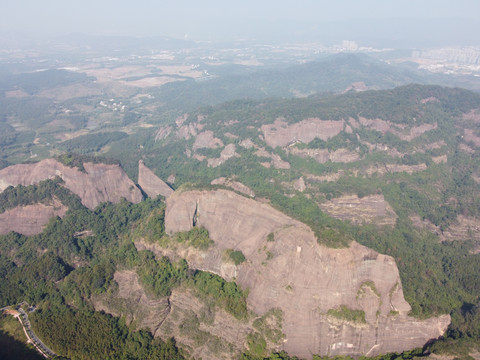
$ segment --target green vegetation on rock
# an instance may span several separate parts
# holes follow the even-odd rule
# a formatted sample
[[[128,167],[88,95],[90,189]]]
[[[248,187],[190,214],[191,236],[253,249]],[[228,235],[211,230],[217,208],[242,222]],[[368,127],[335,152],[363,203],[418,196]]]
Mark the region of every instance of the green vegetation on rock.
[[[228,257],[235,265],[239,265],[245,261],[246,259],[243,253],[239,250],[234,250],[230,249],[226,251],[226,253]]]
[[[364,295],[366,291],[367,287],[369,289],[379,298],[381,297],[381,295],[378,291],[376,287],[374,282],[370,280],[369,280],[362,283],[357,293],[357,297],[360,297]]]
[[[355,310],[351,309],[344,305],[342,305],[338,308],[334,309],[330,309],[327,311],[327,315],[334,317],[338,319],[347,321],[348,322],[358,323],[362,324],[366,324],[365,313],[363,310]]]
[[[204,298],[208,299],[212,299],[228,312],[238,319],[242,319],[246,318],[248,314],[247,309],[246,299],[248,295],[248,291],[242,291],[234,281],[228,282],[218,275],[202,271],[197,271],[193,277],[193,284],[199,295]]]
[[[210,239],[209,235],[208,230],[202,227],[193,227],[192,229],[186,232],[179,232],[174,235],[175,241],[197,248],[201,250],[205,250],[209,248],[213,244],[213,240]]]

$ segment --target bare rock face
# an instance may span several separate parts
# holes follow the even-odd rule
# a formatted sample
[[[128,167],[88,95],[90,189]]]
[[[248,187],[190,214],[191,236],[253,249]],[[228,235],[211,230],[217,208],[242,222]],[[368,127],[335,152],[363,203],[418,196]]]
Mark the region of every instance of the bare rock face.
[[[415,226],[421,228],[425,228],[438,236],[443,241],[462,241],[472,239],[480,243],[480,219],[472,217],[467,217],[463,215],[459,215],[455,221],[446,229],[442,231],[440,227],[435,225],[427,220],[423,220],[418,216],[413,216],[410,218]]]
[[[145,166],[142,160],[139,160],[139,165],[138,184],[147,195],[152,198],[155,198],[159,195],[166,197],[170,196],[174,191],[162,180],[153,173],[149,168]]]
[[[327,149],[300,149],[293,147],[287,151],[293,154],[304,158],[309,157],[314,158],[317,162],[321,163],[325,163],[329,161],[334,162],[344,163],[348,163],[357,161],[361,158],[358,153],[344,149],[339,149],[331,152]]]
[[[329,120],[324,121],[317,118],[309,118],[293,124],[288,125],[285,121],[278,119],[272,124],[266,124],[261,127],[267,144],[273,148],[277,146],[284,147],[297,141],[308,143],[317,137],[323,140],[327,140],[332,137],[339,134],[344,129],[344,120],[339,121]]]
[[[448,158],[446,154],[445,155],[435,156],[437,157],[432,157],[432,161],[437,164],[442,163],[446,163],[448,162]]]
[[[391,122],[380,119],[368,119],[363,117],[359,117],[359,123],[364,126],[370,129],[372,129],[380,132],[384,134],[388,132],[397,133],[402,129],[406,126],[405,125],[395,124],[391,123]]]
[[[44,225],[46,225],[51,217],[56,216],[63,217],[68,209],[62,203],[57,200],[52,202],[51,204],[37,204],[18,207],[8,210],[0,214],[0,234],[6,234],[12,231],[28,236],[35,235],[42,232]]]
[[[186,112],[185,114],[176,118],[175,123],[177,127],[179,127],[187,120],[188,116],[188,115]]]
[[[395,164],[376,164],[372,165],[367,168],[362,170],[361,172],[370,176],[375,173],[383,175],[383,174],[390,173],[404,172],[410,174],[417,172],[427,170],[427,166],[424,162],[420,164],[413,165]],[[440,161],[442,161],[443,157],[440,157]]]
[[[466,142],[470,142],[474,144],[476,145],[474,146],[480,146],[480,137],[479,137],[475,135],[475,131],[471,129],[464,129],[464,139]]]
[[[428,131],[432,130],[437,129],[438,125],[439,124],[435,123],[433,124],[423,124],[416,127],[411,128],[409,133],[405,135],[399,134],[399,137],[403,140],[410,141]]]
[[[268,168],[272,165],[277,169],[289,169],[291,164],[286,161],[282,160],[280,156],[276,154],[270,153],[263,148],[259,148],[255,153],[256,156],[261,157],[270,158],[272,162],[268,163],[261,163],[261,165]]]
[[[420,163],[422,164],[413,165],[393,164],[385,164],[385,169],[386,167],[387,172],[393,173],[400,172],[405,172],[411,174],[414,172],[423,171],[427,169],[427,167],[425,163]]]
[[[164,126],[163,126],[158,129],[155,135],[155,141],[157,141],[165,139],[172,131],[172,126],[168,125]]]
[[[289,163],[286,161],[282,160],[280,156],[276,154],[271,154],[272,163],[275,169],[290,169],[290,163]]]
[[[350,220],[353,224],[370,223],[374,222],[378,225],[385,225],[394,226],[397,217],[395,213],[388,203],[385,200],[383,195],[371,195],[360,198],[356,195],[347,195],[333,199],[325,203],[319,204],[319,207],[333,217],[343,220]]]
[[[197,135],[197,131],[195,125],[193,124],[187,124],[189,125],[184,125],[179,128],[176,133],[176,137],[179,139],[183,138],[187,140],[189,140],[192,136],[196,136]]]
[[[364,91],[368,90],[368,88],[364,82],[357,82],[353,83],[345,89],[342,93],[346,93],[353,90],[353,91],[358,92]]]
[[[459,149],[469,154],[474,154],[475,152],[476,151],[469,146],[465,144],[462,143],[459,145]]]
[[[306,178],[308,182],[332,182],[336,181],[341,178],[344,174],[344,170],[340,170],[337,172],[333,173],[329,173],[325,175],[320,176],[311,174],[305,174]]]
[[[224,177],[220,177],[211,181],[211,185],[223,185],[231,188],[235,190],[251,197],[255,197],[255,192],[245,185],[237,181],[231,180]]]
[[[245,149],[249,149],[253,147],[255,147],[255,145],[252,141],[251,139],[246,139],[242,140],[239,144],[241,146],[245,148]]]
[[[216,167],[224,163],[229,159],[233,157],[239,157],[240,155],[236,152],[236,148],[234,144],[228,144],[222,151],[219,158],[209,159],[207,161],[207,165],[210,167]]]
[[[239,358],[244,348],[248,334],[255,330],[251,322],[240,321],[221,309],[215,309],[194,295],[192,291],[182,286],[174,289],[169,297],[157,298],[145,292],[135,271],[127,270],[115,272],[114,279],[118,285],[118,291],[93,296],[93,303],[97,311],[104,311],[115,316],[125,316],[127,323],[134,321],[137,329],[148,328],[154,336],[158,336],[164,339],[174,337],[180,346],[187,349],[190,355],[196,359],[214,360]],[[202,324],[198,323],[198,319],[203,319]],[[155,243],[149,245],[155,247]]]
[[[195,141],[193,145],[193,151],[196,151],[197,149],[204,148],[214,148],[221,147],[225,144],[219,139],[214,137],[214,133],[213,132],[208,130],[200,133],[197,135]]]
[[[421,346],[431,339],[441,336],[451,320],[448,315],[426,320],[417,320],[407,315],[411,306],[404,300],[400,277],[394,259],[386,255],[382,255],[355,242],[347,249],[333,249],[320,246],[310,228],[267,205],[224,190],[212,191],[188,191],[174,194],[168,199],[165,217],[166,232],[170,233],[191,230],[195,213],[198,225],[206,228],[215,243],[214,248],[205,253],[186,256],[190,266],[219,274],[229,280],[234,278],[244,288],[249,288],[248,304],[256,313],[261,314],[272,308],[280,308],[283,312],[283,331],[286,335],[284,349],[290,354],[310,359],[312,354],[331,355],[375,355],[388,352],[397,352]],[[365,312],[365,322],[351,322],[333,317],[328,311],[341,306]],[[225,264],[222,255],[226,249],[240,250],[248,260],[239,265]],[[274,233],[274,241],[266,241],[270,233]]]
[[[149,328],[154,336],[157,331],[171,310],[168,298],[164,298],[158,299],[145,293],[139,282],[138,276],[135,271],[126,270],[115,272],[114,279],[118,285],[118,290],[114,297],[108,294],[100,295],[94,295],[93,300],[96,311],[104,311],[115,316],[125,315],[127,323],[134,321],[143,328]]]
[[[140,191],[121,168],[117,165],[96,164],[90,163],[83,163],[86,173],[82,172],[77,169],[66,166],[54,159],[47,159],[34,164],[21,164],[10,166],[0,170],[0,192],[10,185],[13,186],[22,185],[26,186],[38,183],[43,180],[50,179],[60,176],[65,182],[66,187],[81,198],[83,204],[88,208],[93,209],[102,202],[110,202],[115,203],[124,198],[133,203],[139,203],[142,199],[142,195]]]
[[[403,140],[410,141],[428,131],[436,129],[439,125],[437,123],[431,124],[422,124],[418,126],[409,128],[402,124],[396,124],[380,119],[368,119],[361,117],[359,119],[360,124],[368,128],[376,130],[384,134],[390,132],[398,136]]]
[[[462,114],[462,119],[465,120],[470,123],[476,123],[476,124],[480,123],[480,109],[474,109],[467,113]]]
[[[304,180],[302,176],[293,183],[293,188],[298,191],[303,192],[306,190],[306,185]]]
[[[210,306],[206,305],[190,291],[180,288],[173,290],[169,300],[171,305],[171,312],[166,320],[158,330],[158,334],[163,338],[173,337],[188,350],[193,359],[216,360],[228,360],[240,357],[248,334],[253,331],[253,325],[239,321],[223,310],[217,308],[212,314]],[[191,324],[196,323],[194,319],[210,317],[208,322],[203,322],[196,328]]]

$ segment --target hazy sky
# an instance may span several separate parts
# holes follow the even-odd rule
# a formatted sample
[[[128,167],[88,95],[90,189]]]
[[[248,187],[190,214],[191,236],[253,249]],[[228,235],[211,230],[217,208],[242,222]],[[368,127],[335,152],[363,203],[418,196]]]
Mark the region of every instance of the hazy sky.
[[[289,34],[300,34],[321,28],[326,24],[347,24],[351,21],[351,28],[341,29],[347,37],[350,30],[352,37],[360,30],[356,27],[370,24],[378,20],[384,22],[391,18],[440,19],[455,17],[467,19],[466,23],[480,23],[480,0],[327,0],[294,0],[290,1],[278,0],[245,0],[239,1],[217,0],[178,0],[174,1],[120,0],[0,0],[0,36],[9,36],[13,34],[50,36],[78,33],[108,35],[161,36],[187,37],[191,39],[225,39],[239,37],[285,36]],[[459,37],[463,36],[456,27],[452,27],[451,32],[457,32]],[[418,27],[412,30],[421,32],[422,28]],[[327,31],[335,31],[333,25]]]

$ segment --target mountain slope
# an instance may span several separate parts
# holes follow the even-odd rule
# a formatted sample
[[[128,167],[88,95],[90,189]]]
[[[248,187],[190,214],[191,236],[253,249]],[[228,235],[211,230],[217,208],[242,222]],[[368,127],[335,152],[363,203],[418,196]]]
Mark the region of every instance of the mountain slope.
[[[315,61],[278,70],[256,70],[246,74],[229,76],[225,75],[200,82],[189,81],[167,84],[155,91],[157,97],[163,100],[167,108],[181,108],[190,111],[200,106],[211,105],[242,98],[261,99],[272,97],[281,97],[304,96],[324,92],[342,92],[355,83],[363,83],[362,88],[367,89],[385,89],[416,82],[428,82],[427,78],[420,73],[390,65],[365,55],[339,54]],[[215,66],[208,71],[215,73]]]
[[[202,191],[185,191],[168,198],[165,219],[166,232],[190,231],[193,223],[208,230],[216,246],[204,253],[187,256],[190,266],[214,272],[227,279],[236,279],[241,286],[249,289],[248,303],[257,314],[263,314],[273,307],[282,310],[284,322],[283,331],[286,335],[284,349],[290,354],[308,358],[311,354],[356,356],[366,354],[371,356],[389,352],[399,352],[421,346],[429,340],[442,335],[451,320],[448,316],[419,321],[408,316],[410,307],[403,297],[401,282],[394,260],[390,257],[379,254],[354,242],[347,249],[335,250],[318,245],[313,233],[309,228],[266,205],[230,192],[219,190],[214,192]],[[238,266],[229,266],[222,259],[222,254],[229,249],[240,251],[245,255],[246,261]],[[364,319],[352,321],[333,315],[340,306],[363,313]],[[273,234],[274,241],[267,240],[269,233]]]

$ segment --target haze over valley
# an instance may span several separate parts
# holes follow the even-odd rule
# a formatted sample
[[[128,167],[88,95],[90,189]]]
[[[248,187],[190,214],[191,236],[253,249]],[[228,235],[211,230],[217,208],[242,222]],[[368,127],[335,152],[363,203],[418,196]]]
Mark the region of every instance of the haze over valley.
[[[294,7],[281,1],[227,5],[218,1],[151,4],[147,2],[73,2],[68,5],[51,0],[41,4],[25,1],[1,5],[0,49],[0,359],[48,357],[62,359],[365,359],[480,359],[480,72],[479,3],[463,0],[454,6],[446,1],[405,2],[400,5],[371,0],[362,3],[342,1],[337,4],[303,0]]]

